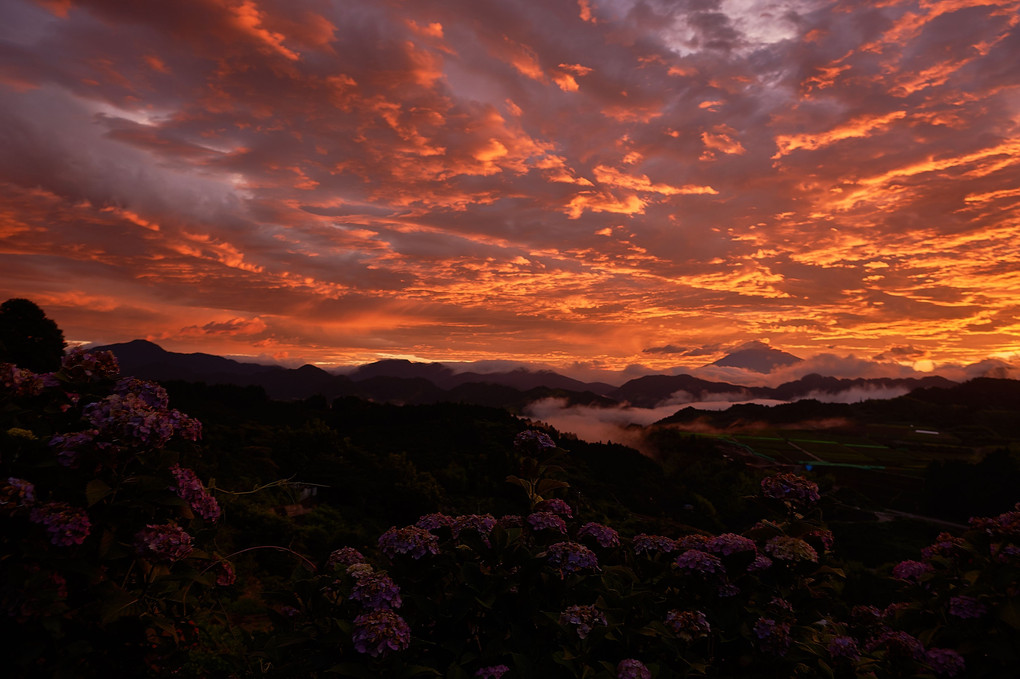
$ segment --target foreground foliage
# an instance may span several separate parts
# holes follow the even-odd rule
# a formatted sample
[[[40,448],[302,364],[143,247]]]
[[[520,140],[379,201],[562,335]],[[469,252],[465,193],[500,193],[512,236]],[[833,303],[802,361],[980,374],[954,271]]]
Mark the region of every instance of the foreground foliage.
[[[0,504],[3,631],[17,674],[31,676],[379,676],[660,678],[703,676],[908,677],[1001,676],[1020,661],[1020,510],[973,520],[961,535],[945,534],[911,560],[877,569],[885,584],[883,600],[851,601],[845,596],[846,564],[823,521],[825,499],[813,481],[785,472],[764,477],[733,516],[755,515],[741,524],[710,531],[681,524],[657,534],[627,529],[571,483],[576,462],[549,434],[513,421],[517,437],[480,454],[510,482],[470,497],[478,512],[437,511],[455,483],[469,487],[467,468],[441,467],[442,484],[396,450],[377,457],[338,439],[333,428],[310,424],[286,431],[290,454],[264,458],[257,447],[239,444],[236,454],[203,455],[198,422],[171,408],[161,386],[119,376],[112,355],[71,353],[57,372],[41,374],[0,364]],[[244,491],[240,480],[258,466],[272,474],[287,465],[354,496],[358,484],[369,486],[377,501],[317,506],[307,501],[316,486],[275,483]],[[365,539],[378,517],[412,517]],[[235,485],[202,483],[215,472]],[[246,437],[237,427],[225,448]],[[316,448],[343,454],[316,456]]]

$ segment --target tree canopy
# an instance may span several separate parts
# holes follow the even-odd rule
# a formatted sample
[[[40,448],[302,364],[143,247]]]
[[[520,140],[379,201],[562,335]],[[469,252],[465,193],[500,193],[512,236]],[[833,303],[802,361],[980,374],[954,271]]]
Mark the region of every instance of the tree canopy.
[[[42,309],[31,300],[20,298],[10,298],[0,306],[0,362],[15,363],[18,367],[36,372],[51,372],[59,369],[66,344],[62,332],[54,321],[48,318]]]

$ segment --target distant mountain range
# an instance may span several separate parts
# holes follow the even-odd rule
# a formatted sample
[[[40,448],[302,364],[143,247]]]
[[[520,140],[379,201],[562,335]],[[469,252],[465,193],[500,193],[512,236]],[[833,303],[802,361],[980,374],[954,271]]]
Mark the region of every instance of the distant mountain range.
[[[492,373],[458,372],[440,363],[417,363],[404,360],[386,360],[364,365],[345,375],[333,374],[309,364],[296,369],[242,362],[203,353],[171,353],[149,341],[137,340],[94,348],[114,352],[124,374],[161,381],[173,380],[262,387],[271,398],[282,400],[305,399],[319,394],[329,399],[352,396],[379,402],[411,404],[458,402],[505,408],[517,411],[542,398],[564,398],[568,405],[654,407],[715,400],[734,401],[761,399],[788,401],[809,398],[839,401],[842,394],[857,399],[873,394],[879,399],[893,391],[901,393],[924,387],[949,387],[956,383],[942,377],[841,379],[812,374],[776,387],[744,386],[705,380],[689,375],[650,375],[630,380],[619,387],[599,382],[583,382],[551,371],[519,369]],[[715,364],[750,368],[791,364],[801,359],[763,345],[739,350]]]

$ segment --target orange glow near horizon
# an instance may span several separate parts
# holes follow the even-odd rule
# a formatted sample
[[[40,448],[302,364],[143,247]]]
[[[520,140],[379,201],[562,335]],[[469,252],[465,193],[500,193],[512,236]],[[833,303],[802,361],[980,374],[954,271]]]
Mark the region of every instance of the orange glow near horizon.
[[[7,133],[0,136],[0,299],[24,296],[39,303],[73,343],[151,339],[169,349],[338,366],[404,355],[432,361],[514,360],[577,371],[698,368],[749,340],[761,340],[834,370],[921,371],[994,360],[1020,362],[1020,0],[908,0],[823,6],[810,0],[780,0],[766,13],[723,2],[708,19],[681,5],[632,12],[638,0],[580,0],[568,7],[517,0],[318,3],[305,0],[186,0],[142,6],[118,0],[13,0],[0,7],[0,119]]]

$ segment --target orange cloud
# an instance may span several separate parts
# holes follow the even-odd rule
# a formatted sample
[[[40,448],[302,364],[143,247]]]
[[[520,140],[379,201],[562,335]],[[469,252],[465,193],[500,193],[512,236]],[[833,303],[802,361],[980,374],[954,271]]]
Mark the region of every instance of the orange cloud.
[[[874,132],[887,130],[893,122],[905,118],[908,114],[903,110],[877,116],[863,116],[853,119],[845,124],[821,133],[809,134],[780,135],[776,137],[777,151],[773,158],[780,158],[798,149],[815,150],[846,139],[868,137]]]

